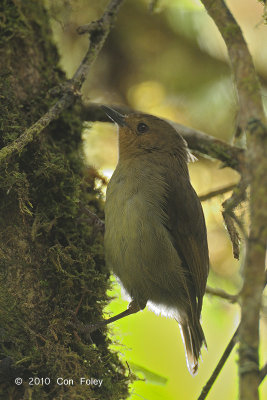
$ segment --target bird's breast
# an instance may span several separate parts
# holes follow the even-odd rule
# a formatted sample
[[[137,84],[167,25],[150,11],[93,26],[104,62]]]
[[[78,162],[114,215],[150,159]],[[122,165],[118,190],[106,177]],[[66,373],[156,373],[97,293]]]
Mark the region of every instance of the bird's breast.
[[[106,220],[106,229],[115,232],[121,232],[122,236],[130,238],[143,231],[139,228],[146,224],[152,227],[156,224],[164,223],[167,217],[164,210],[168,193],[168,186],[165,181],[162,169],[137,166],[130,168],[123,168],[119,165],[116,169],[108,185],[105,210]]]
[[[135,280],[140,282],[144,277],[145,273],[152,278],[162,270],[167,263],[173,269],[179,264],[179,259],[177,254],[173,247],[170,235],[166,227],[166,223],[168,216],[165,211],[166,199],[168,195],[168,187],[164,179],[161,169],[157,167],[153,169],[144,170],[144,168],[134,168],[130,171],[126,170],[127,173],[119,167],[115,171],[108,186],[105,210],[105,221],[106,225],[105,234],[105,252],[107,265],[120,279],[126,288]]]

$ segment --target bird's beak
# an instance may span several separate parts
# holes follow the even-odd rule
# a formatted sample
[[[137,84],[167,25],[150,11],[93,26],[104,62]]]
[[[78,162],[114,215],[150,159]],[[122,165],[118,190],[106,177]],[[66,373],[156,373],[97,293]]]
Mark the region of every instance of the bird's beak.
[[[109,107],[102,105],[101,107],[111,120],[118,124],[120,126],[122,126],[126,125],[125,120],[125,116],[121,114],[115,110]]]

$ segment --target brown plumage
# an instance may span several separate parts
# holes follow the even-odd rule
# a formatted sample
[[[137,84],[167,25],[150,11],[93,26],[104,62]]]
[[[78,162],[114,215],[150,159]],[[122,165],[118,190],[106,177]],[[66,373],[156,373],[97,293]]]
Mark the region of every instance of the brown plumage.
[[[117,277],[130,296],[135,307],[142,309],[147,305],[152,309],[176,319],[180,327],[186,351],[188,368],[193,375],[197,370],[201,346],[206,343],[200,320],[203,296],[205,292],[209,263],[206,227],[201,204],[190,182],[187,164],[189,158],[189,154],[185,141],[170,124],[163,120],[150,115],[135,113],[124,116],[109,108],[104,107],[106,112],[119,126],[119,160],[115,171],[108,185],[105,213],[106,228],[105,235],[105,251],[107,264]]]

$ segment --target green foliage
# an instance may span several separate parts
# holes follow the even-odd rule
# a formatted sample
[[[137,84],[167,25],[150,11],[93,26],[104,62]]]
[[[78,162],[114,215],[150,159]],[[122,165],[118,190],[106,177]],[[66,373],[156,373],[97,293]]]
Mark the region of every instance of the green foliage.
[[[155,373],[154,372],[132,362],[129,363],[131,370],[135,372],[136,373],[140,373],[144,376],[146,381],[149,383],[165,386],[168,380],[168,379],[163,376],[160,375]]]

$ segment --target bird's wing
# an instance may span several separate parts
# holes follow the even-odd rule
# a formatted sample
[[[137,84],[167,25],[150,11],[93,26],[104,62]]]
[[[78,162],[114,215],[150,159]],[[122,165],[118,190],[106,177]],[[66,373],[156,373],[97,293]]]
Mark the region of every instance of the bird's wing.
[[[207,238],[206,228],[204,216],[201,204],[192,186],[188,177],[176,176],[173,170],[166,178],[169,188],[169,192],[167,198],[166,211],[169,218],[167,227],[170,232],[173,239],[173,244],[176,249],[184,267],[188,270],[195,289],[196,295],[198,298],[198,308],[200,313],[202,304],[202,298],[205,292],[206,284],[209,268],[209,262]]]

